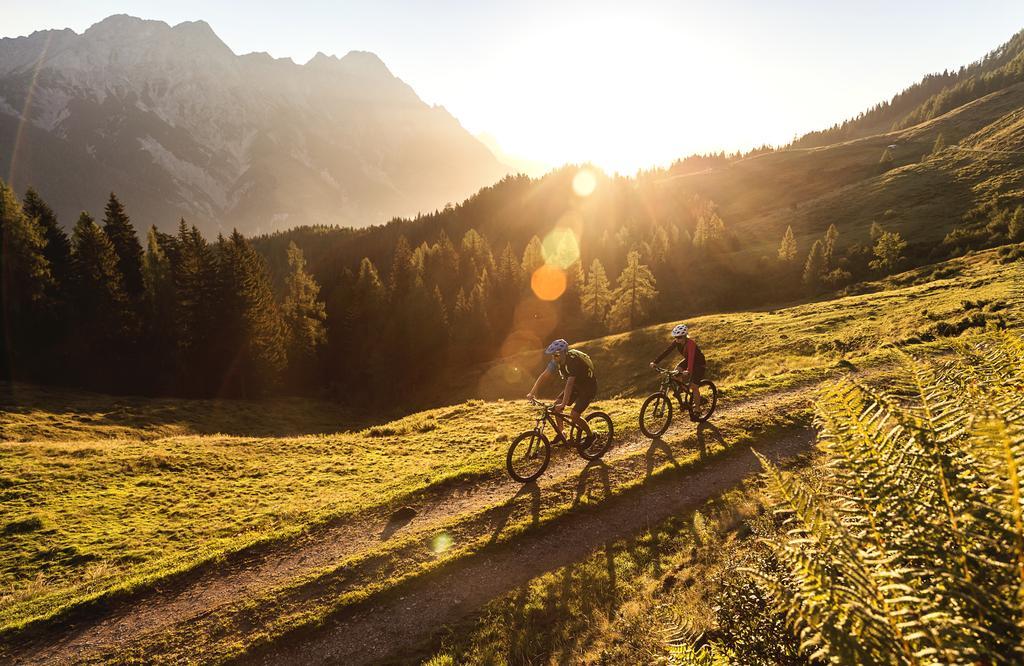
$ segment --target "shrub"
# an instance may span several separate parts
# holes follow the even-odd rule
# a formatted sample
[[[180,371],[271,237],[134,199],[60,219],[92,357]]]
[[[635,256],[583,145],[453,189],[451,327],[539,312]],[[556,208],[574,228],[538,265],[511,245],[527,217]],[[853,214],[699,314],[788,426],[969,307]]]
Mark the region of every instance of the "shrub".
[[[798,650],[812,661],[859,664],[974,663],[1013,664],[1024,661],[1024,339],[1006,332],[992,333],[972,345],[956,344],[954,361],[927,364],[905,358],[904,381],[879,392],[847,379],[822,392],[817,407],[824,478],[812,485],[762,459],[768,490],[782,523],[778,533],[764,540],[779,565],[753,567],[758,589],[745,580],[724,597],[741,622],[762,622],[774,612],[785,613],[788,628],[800,641]],[[674,651],[677,664],[748,663],[730,644],[715,644]],[[755,612],[764,588],[772,610],[761,616]],[[744,645],[742,628],[722,636]]]

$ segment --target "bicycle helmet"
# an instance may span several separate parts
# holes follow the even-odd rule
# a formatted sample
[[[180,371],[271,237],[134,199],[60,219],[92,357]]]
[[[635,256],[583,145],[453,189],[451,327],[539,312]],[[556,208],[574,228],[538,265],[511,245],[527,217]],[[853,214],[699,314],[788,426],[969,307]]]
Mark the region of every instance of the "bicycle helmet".
[[[562,339],[556,339],[548,345],[545,351],[545,355],[550,355],[566,352],[569,346],[566,340]]]
[[[671,333],[672,337],[678,339],[682,338],[686,336],[688,332],[688,327],[684,324],[679,324],[673,328]]]

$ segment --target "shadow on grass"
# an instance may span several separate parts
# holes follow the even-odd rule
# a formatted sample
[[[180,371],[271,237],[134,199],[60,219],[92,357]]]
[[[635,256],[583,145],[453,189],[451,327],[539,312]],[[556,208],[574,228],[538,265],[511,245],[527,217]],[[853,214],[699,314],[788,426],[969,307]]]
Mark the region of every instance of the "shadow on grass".
[[[645,454],[646,469],[645,474],[645,481],[650,479],[654,471],[657,467],[656,454],[660,452],[669,463],[670,463],[677,469],[681,468],[679,463],[676,459],[669,444],[659,437],[653,439],[650,446]]]
[[[504,507],[498,512],[495,528],[488,543],[492,544],[496,542],[520,503],[520,498],[529,497],[529,510],[531,518],[531,527],[539,526],[540,502],[540,489],[536,482],[532,481],[524,484]]]
[[[282,437],[332,433],[362,428],[391,417],[385,415],[363,413],[325,401],[292,397],[255,400],[152,398],[137,396],[119,396],[5,382],[0,384],[0,412],[4,413],[5,439],[17,440],[80,437],[156,437],[176,435],[209,435],[216,434],[257,437]]]

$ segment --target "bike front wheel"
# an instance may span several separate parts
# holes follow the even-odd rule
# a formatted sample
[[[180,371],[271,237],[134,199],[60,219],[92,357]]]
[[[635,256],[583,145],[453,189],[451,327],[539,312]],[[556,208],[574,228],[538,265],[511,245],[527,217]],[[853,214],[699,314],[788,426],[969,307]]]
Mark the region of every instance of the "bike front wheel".
[[[521,434],[513,441],[508,450],[507,457],[507,471],[514,480],[523,483],[535,480],[545,471],[550,459],[550,443],[544,434],[535,430],[531,430]]]
[[[701,398],[701,403],[698,407],[692,404],[692,397],[690,403],[690,412],[693,420],[699,422],[706,422],[713,414],[717,405],[718,392],[716,386],[709,380],[705,379],[700,381],[698,385]]]
[[[673,408],[670,397],[662,392],[650,395],[644,402],[640,411],[639,423],[641,432],[646,436],[652,439],[660,437],[667,431],[672,422]]]
[[[580,456],[587,460],[597,460],[611,447],[614,432],[614,428],[611,418],[604,412],[596,411],[587,415],[585,419],[590,430],[590,436],[578,443],[577,449]]]

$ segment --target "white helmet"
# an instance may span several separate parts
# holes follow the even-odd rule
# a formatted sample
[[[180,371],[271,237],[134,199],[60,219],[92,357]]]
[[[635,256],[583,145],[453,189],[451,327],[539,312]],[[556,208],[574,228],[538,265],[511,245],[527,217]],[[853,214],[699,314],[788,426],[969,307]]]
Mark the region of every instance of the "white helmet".
[[[682,338],[686,336],[688,332],[688,327],[684,324],[679,324],[673,328],[671,333],[672,337],[678,339]]]

